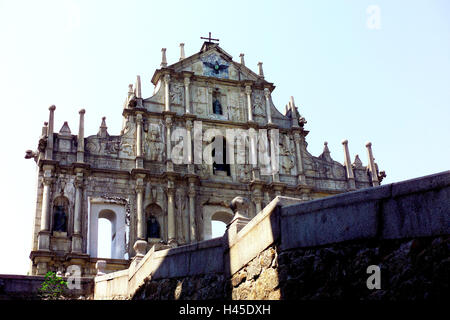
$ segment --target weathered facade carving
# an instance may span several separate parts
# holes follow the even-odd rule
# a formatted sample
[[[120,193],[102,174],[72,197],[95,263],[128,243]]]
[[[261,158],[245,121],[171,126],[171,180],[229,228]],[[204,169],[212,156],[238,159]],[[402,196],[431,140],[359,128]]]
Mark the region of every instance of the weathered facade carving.
[[[66,122],[59,133],[53,133],[55,106],[50,107],[49,122],[44,124],[36,152],[28,150],[25,157],[35,159],[39,167],[39,183],[34,224],[31,274],[44,274],[48,270],[63,270],[73,264],[81,265],[84,276],[95,276],[95,260],[106,258],[108,272],[126,268],[136,253],[133,247],[142,248],[142,243],[147,243],[147,251],[156,241],[172,246],[195,242],[211,236],[211,220],[226,222],[234,215],[228,206],[231,200],[237,196],[244,196],[251,200],[250,217],[255,215],[278,194],[307,200],[360,188],[376,185],[384,177],[375,164],[364,167],[358,156],[353,164],[336,162],[332,159],[327,144],[319,157],[312,156],[307,150],[305,121],[291,98],[285,114],[278,111],[271,98],[274,85],[242,64],[232,60],[231,56],[216,44],[205,41],[200,51],[171,65],[166,62],[153,74],[154,96],[142,98],[139,76],[135,85],[129,85],[123,111],[123,126],[119,136],[108,133],[104,117],[97,134],[84,137],[84,110],[80,112],[80,128],[77,135],[72,134]],[[113,250],[110,257],[97,257],[97,246],[103,245],[93,238],[100,218],[109,219],[119,236],[112,239]],[[233,152],[227,147],[225,156],[211,147],[211,139],[202,139],[212,130],[226,137],[227,130],[240,130],[237,136],[245,141],[245,150],[240,152],[235,144]],[[205,157],[213,154],[222,155],[227,162],[233,156],[235,161],[226,166],[206,162]],[[269,162],[257,155],[262,149]],[[245,163],[236,162],[239,156]],[[176,154],[181,145],[182,153]]]

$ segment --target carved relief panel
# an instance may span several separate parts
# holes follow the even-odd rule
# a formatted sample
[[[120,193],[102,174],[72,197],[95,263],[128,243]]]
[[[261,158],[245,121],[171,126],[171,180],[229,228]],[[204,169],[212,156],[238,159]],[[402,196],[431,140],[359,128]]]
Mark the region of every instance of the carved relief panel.
[[[230,89],[228,95],[228,100],[229,112],[230,114],[229,119],[232,121],[240,122],[245,120],[245,117],[243,105],[240,100],[240,93],[238,90],[234,90]]]
[[[296,174],[295,165],[296,162],[294,145],[292,139],[286,134],[282,134],[284,135],[280,135],[280,170],[282,174],[292,175]]]
[[[148,160],[160,162],[164,161],[165,157],[165,143],[164,124],[162,120],[156,121],[158,120],[154,120],[148,124],[148,130],[144,134],[144,143],[143,150],[145,155]]]
[[[207,103],[207,88],[205,87],[201,87],[195,86],[197,87],[193,87],[193,92],[192,96],[193,102],[193,106],[195,114],[201,117],[205,117],[207,115],[206,111]]]
[[[119,157],[124,158],[134,158],[135,156],[135,142],[136,126],[134,122],[132,117],[130,117],[126,119],[126,120],[120,141],[119,146]]]

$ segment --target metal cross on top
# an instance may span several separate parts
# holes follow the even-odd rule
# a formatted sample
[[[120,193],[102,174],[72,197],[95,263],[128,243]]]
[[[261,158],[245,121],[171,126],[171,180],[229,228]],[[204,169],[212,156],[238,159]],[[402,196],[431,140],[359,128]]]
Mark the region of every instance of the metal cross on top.
[[[217,39],[211,38],[211,32],[209,32],[209,37],[208,38],[204,37],[201,37],[201,39],[209,40],[207,41],[210,42],[213,40],[214,41],[219,41],[219,39]]]

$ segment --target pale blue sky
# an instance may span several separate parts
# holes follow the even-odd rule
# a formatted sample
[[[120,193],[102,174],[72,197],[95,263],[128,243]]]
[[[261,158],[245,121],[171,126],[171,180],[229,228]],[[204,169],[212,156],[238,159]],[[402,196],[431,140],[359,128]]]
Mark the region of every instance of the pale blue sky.
[[[219,38],[221,47],[239,61],[239,53],[245,53],[246,65],[256,71],[258,61],[262,61],[266,78],[277,86],[272,96],[276,105],[282,112],[290,96],[294,97],[300,112],[306,119],[308,150],[314,155],[320,155],[326,140],[335,160],[343,162],[342,139],[348,139],[352,159],[358,153],[363,163],[367,163],[365,142],[372,141],[374,155],[381,170],[386,170],[388,183],[449,170],[450,101],[450,1],[316,1],[15,1],[0,0],[0,99],[2,106],[1,136],[3,141],[1,161],[2,174],[0,198],[3,206],[0,230],[0,273],[26,273],[28,268],[35,197],[35,163],[24,159],[24,150],[36,148],[42,125],[48,118],[48,106],[56,104],[55,130],[59,130],[65,120],[75,134],[78,129],[78,109],[86,108],[86,135],[96,134],[102,117],[106,115],[109,134],[118,134],[122,124],[121,111],[129,83],[134,83],[136,75],[141,75],[143,96],[150,96],[153,89],[150,80],[155,69],[159,68],[162,47],[166,47],[169,64],[179,60],[179,42],[184,42],[187,56],[196,53],[203,43],[199,38],[211,31],[213,36]],[[377,5],[381,11],[381,30],[371,30],[367,27],[368,5]]]

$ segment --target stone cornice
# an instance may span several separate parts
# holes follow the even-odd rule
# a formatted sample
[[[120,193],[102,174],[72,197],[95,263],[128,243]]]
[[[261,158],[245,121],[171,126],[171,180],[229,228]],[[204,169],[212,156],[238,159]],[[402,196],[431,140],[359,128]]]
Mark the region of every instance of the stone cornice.
[[[44,159],[40,159],[38,163],[38,165],[42,170],[43,166],[53,166],[53,168],[57,166],[58,166],[59,162],[55,160]]]

